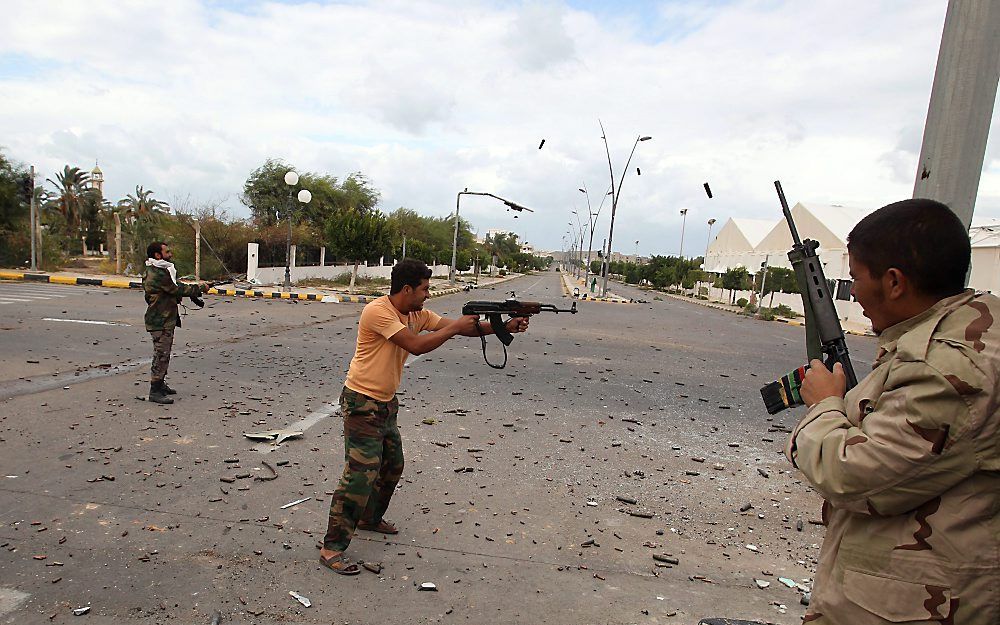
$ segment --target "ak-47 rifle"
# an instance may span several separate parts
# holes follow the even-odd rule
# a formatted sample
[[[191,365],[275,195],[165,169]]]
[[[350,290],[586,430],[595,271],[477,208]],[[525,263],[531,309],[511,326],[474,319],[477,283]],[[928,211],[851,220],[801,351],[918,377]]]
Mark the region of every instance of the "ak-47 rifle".
[[[197,308],[202,309],[205,305],[204,300],[199,296],[189,298]],[[225,280],[221,281],[217,281],[207,282],[207,287],[205,291],[207,293],[208,288],[213,288],[216,286],[230,282]]]
[[[801,241],[779,180],[774,183],[793,241],[793,246],[788,256],[795,274],[804,306],[807,353],[809,360],[821,359],[828,369],[832,370],[835,363],[841,363],[847,379],[847,391],[857,385],[857,378],[850,359],[844,333],[817,252],[819,242],[809,239]],[[799,393],[799,388],[808,368],[808,364],[792,371],[763,387],[760,391],[768,413],[774,414],[786,408],[805,404]]]
[[[495,335],[500,339],[504,350],[504,359],[502,364],[496,365],[490,363],[486,354],[486,340],[477,318],[476,326],[481,338],[484,359],[489,366],[496,369],[503,369],[507,362],[507,347],[513,340],[513,335],[508,331],[502,316],[506,313],[510,318],[521,317],[527,317],[544,312],[567,312],[574,314],[578,313],[575,300],[570,309],[559,309],[555,305],[511,299],[499,302],[491,301],[471,301],[463,305],[462,315],[485,315],[488,319]]]

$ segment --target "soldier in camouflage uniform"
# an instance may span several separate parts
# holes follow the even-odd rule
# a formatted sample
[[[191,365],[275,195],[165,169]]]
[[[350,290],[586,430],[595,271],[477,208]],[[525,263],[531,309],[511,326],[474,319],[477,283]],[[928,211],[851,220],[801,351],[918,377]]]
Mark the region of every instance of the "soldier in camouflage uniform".
[[[399,262],[392,270],[390,293],[366,305],[359,321],[356,351],[339,401],[344,421],[345,467],[331,503],[327,529],[320,555],[321,563],[338,574],[353,575],[361,572],[357,565],[348,562],[344,555],[356,529],[396,534],[397,528],[383,518],[404,467],[402,445],[397,424],[398,402],[395,394],[401,379],[402,369],[408,355],[431,352],[455,335],[479,336],[474,314],[450,321],[422,308],[429,295],[430,269],[422,262],[408,259]],[[527,318],[513,318],[506,324],[510,332],[524,332],[529,324]],[[483,334],[493,333],[488,324],[482,324]]]
[[[845,396],[845,378],[838,364],[832,373],[814,360],[800,391],[810,409],[791,434],[786,453],[824,499],[823,514],[826,530],[811,602],[803,621],[815,625],[881,625],[890,623],[968,625],[1000,624],[1000,359],[1000,302],[997,297],[963,288],[971,257],[967,230],[946,206],[930,200],[909,200],[885,206],[862,220],[850,233],[848,247],[854,294],[878,336],[878,354],[871,373]]]
[[[198,284],[186,284],[177,281],[175,269],[172,262],[172,253],[167,244],[160,242],[154,242],[147,247],[146,271],[143,280],[143,287],[148,307],[144,318],[146,330],[151,334],[154,349],[151,370],[149,401],[162,404],[172,404],[174,400],[167,396],[177,394],[165,382],[173,341],[174,329],[181,326],[178,310],[179,301],[184,297],[199,297],[202,293],[202,286]]]

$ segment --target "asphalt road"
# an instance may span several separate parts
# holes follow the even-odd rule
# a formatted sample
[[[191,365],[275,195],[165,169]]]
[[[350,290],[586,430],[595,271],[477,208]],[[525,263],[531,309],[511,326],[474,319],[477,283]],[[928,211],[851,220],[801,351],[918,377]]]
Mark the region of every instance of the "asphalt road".
[[[0,282],[0,623],[93,622],[208,623],[216,610],[224,623],[695,623],[704,615],[755,618],[784,625],[801,622],[800,591],[778,581],[780,576],[809,587],[822,534],[818,500],[780,454],[796,413],[766,415],[757,388],[804,361],[803,328],[757,321],[671,299],[628,305],[581,301],[579,315],[541,315],[511,344],[508,368],[498,372],[483,364],[479,340],[459,337],[428,355],[410,359],[402,386],[400,420],[408,468],[386,516],[403,530],[395,537],[363,533],[351,544],[350,557],[383,564],[382,573],[338,577],[316,563],[330,498],[343,466],[342,423],[333,411],[353,349],[360,305],[218,298],[183,319],[168,380],[181,394],[174,406],[162,407],[139,400],[148,390],[149,339],[143,329],[141,293]],[[524,277],[474,294],[475,299],[503,298],[504,293],[566,305],[556,272]],[[247,440],[242,434],[292,425],[305,433],[274,448]],[[859,371],[875,354],[874,338],[849,337]],[[431,300],[429,309],[456,316],[468,293]],[[491,361],[502,358],[499,341],[488,343]],[[621,295],[651,298],[649,294],[617,285]],[[437,592],[417,591],[422,581],[436,584]],[[307,609],[288,591],[310,598]],[[91,606],[84,618],[71,610]]]

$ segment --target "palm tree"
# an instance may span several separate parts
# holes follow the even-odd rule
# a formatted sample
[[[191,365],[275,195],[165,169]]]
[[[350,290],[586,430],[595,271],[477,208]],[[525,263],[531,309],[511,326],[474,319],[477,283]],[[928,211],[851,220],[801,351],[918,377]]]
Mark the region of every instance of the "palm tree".
[[[68,228],[72,230],[78,225],[82,210],[82,197],[87,191],[87,184],[90,179],[90,175],[76,167],[65,165],[62,173],[56,173],[56,180],[46,179],[55,187],[56,193],[50,198],[51,205],[62,215]]]
[[[169,205],[165,202],[156,199],[151,196],[155,193],[151,190],[145,190],[141,185],[137,185],[135,195],[129,194],[123,199],[118,202],[118,206],[126,217],[133,218],[142,218],[169,211]]]

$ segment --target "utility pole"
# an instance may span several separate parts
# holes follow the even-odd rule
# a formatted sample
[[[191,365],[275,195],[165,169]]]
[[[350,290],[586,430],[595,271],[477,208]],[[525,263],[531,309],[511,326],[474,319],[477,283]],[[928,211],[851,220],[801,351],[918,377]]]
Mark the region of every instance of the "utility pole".
[[[201,228],[199,220],[194,220],[194,227],[196,235],[195,248],[195,280],[200,282],[200,271],[201,265],[200,258]]]
[[[31,237],[30,254],[30,267],[32,271],[36,271],[38,267],[36,241],[36,226],[37,220],[34,183],[35,179],[35,169],[33,165],[30,168],[29,200],[30,214],[30,233]]]
[[[947,9],[913,193],[915,198],[930,198],[948,205],[968,228],[971,223],[984,161],[985,150],[1000,76],[1000,4],[994,0],[950,0]]]

